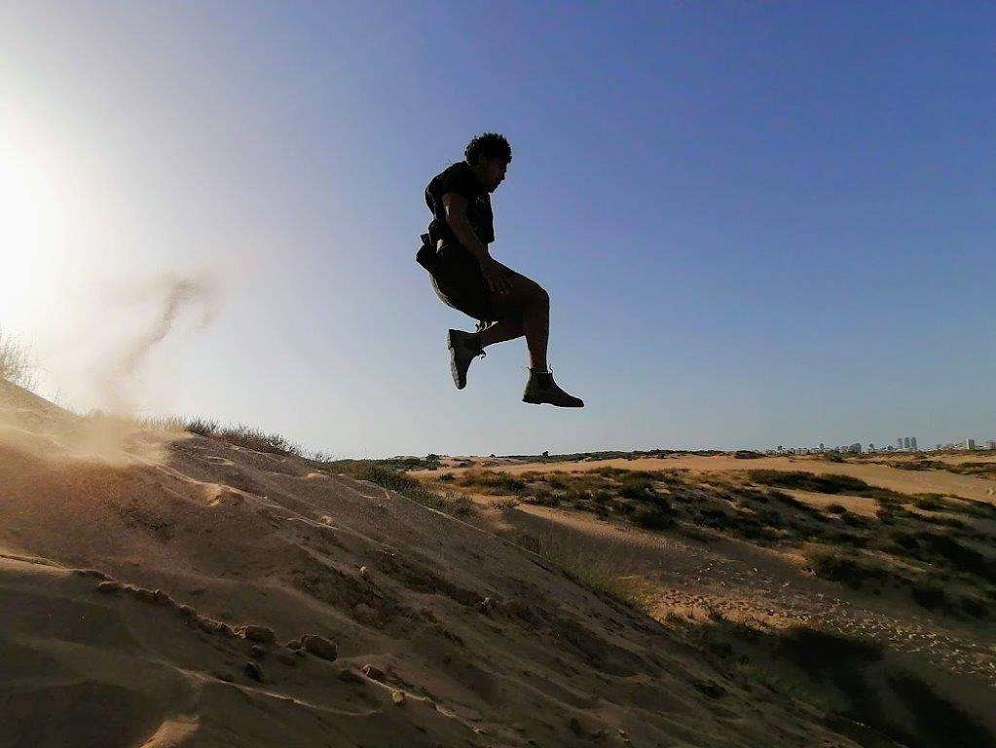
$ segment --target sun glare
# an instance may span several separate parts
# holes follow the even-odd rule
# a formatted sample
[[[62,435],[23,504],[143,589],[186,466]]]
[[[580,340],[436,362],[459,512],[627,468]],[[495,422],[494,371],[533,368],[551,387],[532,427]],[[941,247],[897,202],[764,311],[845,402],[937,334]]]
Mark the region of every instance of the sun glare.
[[[39,307],[46,292],[46,281],[60,274],[65,256],[65,241],[71,240],[73,229],[69,224],[64,188],[60,187],[60,178],[65,181],[69,175],[56,173],[52,161],[54,153],[47,158],[40,158],[37,150],[0,131],[0,312],[10,325]]]

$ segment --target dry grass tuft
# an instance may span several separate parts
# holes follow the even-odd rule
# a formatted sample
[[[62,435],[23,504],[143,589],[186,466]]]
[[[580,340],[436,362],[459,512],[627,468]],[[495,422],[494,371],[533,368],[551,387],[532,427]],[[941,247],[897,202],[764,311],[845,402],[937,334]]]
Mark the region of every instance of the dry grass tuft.
[[[33,389],[37,385],[36,366],[32,360],[30,350],[15,338],[0,328],[0,379],[5,380],[29,390]]]

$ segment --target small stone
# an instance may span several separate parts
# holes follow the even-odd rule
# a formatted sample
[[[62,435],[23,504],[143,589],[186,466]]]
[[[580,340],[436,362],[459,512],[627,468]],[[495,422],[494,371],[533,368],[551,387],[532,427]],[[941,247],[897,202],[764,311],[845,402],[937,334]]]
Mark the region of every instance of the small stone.
[[[274,631],[267,627],[255,625],[247,625],[238,630],[247,640],[264,644],[269,644],[276,641],[276,637]]]
[[[220,622],[206,617],[197,618],[197,624],[200,629],[208,633],[216,634],[220,632],[221,624]]]
[[[716,682],[714,681],[704,681],[696,680],[694,683],[695,688],[705,695],[711,698],[720,698],[726,695],[726,689]]]
[[[103,572],[93,569],[74,569],[72,574],[85,577],[93,577],[104,580],[109,580],[112,578]]]
[[[372,626],[380,626],[380,618],[376,610],[370,606],[361,602],[354,606],[353,611],[354,618],[365,625]]]
[[[96,587],[97,591],[104,593],[115,593],[120,591],[123,589],[123,585],[119,582],[115,580],[106,580],[98,583]]]
[[[154,598],[153,591],[143,588],[130,588],[129,591],[138,599],[147,602],[154,602]]]
[[[367,664],[363,666],[362,670],[365,675],[370,678],[377,681],[383,681],[385,678],[385,672],[381,669],[371,664]]]
[[[359,573],[361,577],[366,578],[370,577],[369,576],[369,571],[367,567],[362,565],[359,569]]]
[[[338,656],[338,648],[336,643],[318,635],[305,634],[301,639],[303,648],[308,652],[322,658],[333,662]]]
[[[290,652],[281,651],[276,654],[276,659],[281,663],[288,666],[295,666],[298,662],[298,658]]]
[[[264,658],[266,654],[266,650],[258,644],[252,644],[250,647],[250,654],[253,658],[260,659]]]
[[[480,611],[485,614],[490,614],[496,608],[496,604],[494,600],[490,597],[486,597],[477,605]]]
[[[405,702],[405,695],[403,692],[395,690],[397,691],[393,691],[392,696],[393,703],[397,706],[402,706]]]

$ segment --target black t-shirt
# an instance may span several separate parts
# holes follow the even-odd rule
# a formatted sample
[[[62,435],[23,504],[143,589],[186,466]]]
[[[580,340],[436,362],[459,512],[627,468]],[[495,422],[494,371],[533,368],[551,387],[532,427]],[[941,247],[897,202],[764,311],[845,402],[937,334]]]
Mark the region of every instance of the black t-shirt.
[[[465,160],[453,164],[432,179],[425,190],[426,203],[433,215],[433,219],[429,226],[429,234],[434,244],[440,237],[448,242],[459,243],[448,224],[442,198],[447,193],[457,193],[467,200],[467,218],[478,239],[486,245],[494,241],[493,215],[488,191],[480,184],[471,167]]]

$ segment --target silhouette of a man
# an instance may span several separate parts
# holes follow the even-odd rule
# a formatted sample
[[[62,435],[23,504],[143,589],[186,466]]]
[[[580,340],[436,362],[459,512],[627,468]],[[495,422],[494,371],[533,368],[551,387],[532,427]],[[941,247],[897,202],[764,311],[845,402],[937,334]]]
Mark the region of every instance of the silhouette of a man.
[[[487,246],[495,240],[490,196],[504,180],[511,157],[511,148],[503,135],[486,133],[473,138],[465,149],[465,160],[451,165],[431,180],[425,191],[425,200],[433,217],[416,259],[430,272],[435,292],[444,303],[478,320],[477,331],[472,333],[451,329],[447,333],[453,379],[458,389],[464,389],[469,365],[488,346],[525,336],[530,360],[530,374],[523,396],[523,402],[538,404],[547,403],[561,407],[583,407],[584,401],[567,393],[556,384],[547,363],[550,300],[547,291],[534,281],[512,270],[492,257]]]

